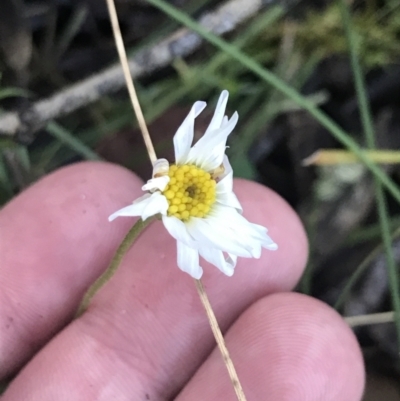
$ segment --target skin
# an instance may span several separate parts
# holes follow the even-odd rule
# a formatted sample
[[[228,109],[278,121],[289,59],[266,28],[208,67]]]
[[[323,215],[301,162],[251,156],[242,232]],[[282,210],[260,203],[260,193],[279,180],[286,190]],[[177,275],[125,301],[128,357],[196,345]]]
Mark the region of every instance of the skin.
[[[127,254],[115,276],[95,297],[86,313],[74,321],[72,317],[86,289],[106,268],[115,250],[133,223],[134,218],[120,218],[110,224],[106,217],[142,194],[140,180],[129,171],[111,164],[89,162],[66,167],[44,178],[22,193],[0,211],[0,377],[4,378],[19,372],[2,397],[2,401],[28,400],[172,400],[187,401],[236,399],[225,368],[215,343],[192,279],[177,268],[175,243],[158,221],[145,231]],[[240,259],[233,277],[229,278],[205,263],[203,281],[221,327],[248,400],[356,401],[361,399],[364,382],[364,369],[361,353],[354,335],[337,313],[318,300],[291,292],[302,274],[307,258],[307,241],[302,225],[294,212],[277,194],[255,183],[237,180],[234,188],[249,220],[266,226],[280,248],[274,252],[264,250],[260,259]]]

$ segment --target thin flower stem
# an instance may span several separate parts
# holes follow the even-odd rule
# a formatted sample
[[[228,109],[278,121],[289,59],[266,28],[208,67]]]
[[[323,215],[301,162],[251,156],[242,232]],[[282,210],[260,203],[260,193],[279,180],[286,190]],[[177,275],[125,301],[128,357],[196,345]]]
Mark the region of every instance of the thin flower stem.
[[[153,165],[157,159],[156,155],[139,102],[131,75],[116,11],[115,7],[114,0],[107,0],[107,4],[116,43],[127,86],[132,103],[146,146],[149,157]],[[239,401],[246,401],[246,399],[231,358],[227,349],[220,329],[214,313],[203,286],[200,280],[195,280],[198,292],[207,314],[211,328],[221,352],[235,391]],[[147,219],[136,231],[135,227],[139,224],[140,219],[132,228],[118,249],[109,267],[106,271],[90,288],[83,300],[78,310],[77,317],[84,312],[94,295],[113,275],[117,269],[124,255],[138,235],[145,227],[151,219]]]
[[[157,159],[154,147],[152,142],[136,92],[130,70],[125,48],[123,41],[116,10],[114,0],[107,0],[107,4],[117,49],[124,74],[129,94],[138,122],[147,150],[150,159],[153,165]]]
[[[223,335],[219,326],[216,318],[205,290],[201,280],[195,280],[196,287],[203,305],[205,309],[211,328],[227,369],[238,400],[239,401],[246,401],[246,398],[233,363],[230,356],[224,340]]]
[[[75,316],[76,318],[82,315],[87,308],[95,294],[100,290],[102,286],[110,280],[116,272],[124,256],[143,230],[153,221],[158,218],[158,214],[154,216],[150,217],[144,221],[140,219],[136,222],[127,234],[117,250],[110,264],[106,270],[89,288],[80,304],[77,312]]]
[[[348,325],[352,327],[369,325],[389,323],[393,323],[396,319],[396,315],[394,311],[389,311],[391,312],[387,312],[371,314],[355,316],[346,317],[344,318]]]

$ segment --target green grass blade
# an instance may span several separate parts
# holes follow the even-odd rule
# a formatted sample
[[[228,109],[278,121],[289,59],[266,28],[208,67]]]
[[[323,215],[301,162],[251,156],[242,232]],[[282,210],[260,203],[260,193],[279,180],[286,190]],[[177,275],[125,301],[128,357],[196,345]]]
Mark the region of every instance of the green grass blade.
[[[369,241],[378,239],[381,235],[381,229],[379,224],[371,224],[369,226],[357,229],[353,232],[346,238],[342,241],[347,245],[352,246]],[[390,222],[390,230],[392,231],[396,228],[400,226],[400,215],[391,216]]]
[[[359,280],[373,261],[379,254],[382,250],[382,245],[379,245],[359,264],[354,272],[351,276],[347,281],[345,285],[338,298],[333,306],[337,311],[342,307],[344,303],[348,298],[354,286]]]
[[[381,253],[384,248],[383,242],[372,250],[357,267],[347,282],[334,305],[335,310],[339,310],[343,305],[343,304],[350,294],[352,289],[354,286],[362,276],[366,270],[377,256]],[[400,237],[400,229],[396,229],[391,236],[392,241]]]
[[[88,6],[85,4],[79,4],[73,12],[73,14],[68,22],[66,27],[61,34],[56,46],[55,56],[55,60],[59,60],[68,48],[75,37],[78,33],[85,21],[88,13]]]
[[[98,155],[82,142],[74,136],[66,129],[53,121],[48,123],[46,127],[47,132],[55,138],[67,146],[74,150],[74,151],[88,160],[102,160],[100,156]]]
[[[2,100],[9,97],[29,97],[30,95],[31,94],[27,91],[22,89],[16,88],[0,88],[0,100]]]
[[[340,8],[350,53],[351,64],[355,82],[355,86],[365,138],[368,148],[375,149],[375,138],[372,117],[367,95],[366,87],[356,49],[355,39],[352,28],[350,11],[344,0],[339,0]],[[376,199],[382,238],[386,255],[387,265],[392,301],[395,312],[395,321],[398,345],[400,350],[400,303],[399,280],[397,268],[393,252],[390,232],[389,215],[386,204],[386,200],[384,192],[380,182],[375,177]]]

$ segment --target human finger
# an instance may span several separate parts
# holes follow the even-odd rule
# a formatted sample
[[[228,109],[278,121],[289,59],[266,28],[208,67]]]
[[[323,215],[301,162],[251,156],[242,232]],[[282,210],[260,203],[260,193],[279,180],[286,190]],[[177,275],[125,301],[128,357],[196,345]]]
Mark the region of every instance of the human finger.
[[[144,234],[126,256],[117,274],[95,298],[89,310],[77,321],[73,323],[48,347],[31,362],[15,383],[22,381],[26,384],[32,379],[33,386],[41,381],[40,375],[45,374],[52,378],[58,372],[67,378],[72,387],[83,381],[88,387],[102,388],[111,367],[103,362],[107,356],[119,361],[120,370],[118,378],[130,377],[129,391],[140,393],[148,387],[154,393],[161,389],[172,394],[179,389],[212,348],[213,339],[190,277],[177,270],[174,241],[167,235],[160,224],[154,224]],[[286,203],[274,193],[254,183],[239,180],[235,189],[251,220],[269,227],[271,235],[277,242],[282,241],[278,252],[264,252],[261,260],[241,260],[233,277],[228,279],[213,268],[207,266],[205,281],[208,285],[210,296],[223,328],[227,327],[245,307],[267,293],[291,288],[297,280],[304,266],[307,250],[305,235],[298,218]],[[93,364],[98,367],[99,373],[95,383],[87,382],[87,377],[75,368],[74,358],[79,366],[88,364],[87,372]],[[150,374],[138,384],[132,378],[140,371],[150,372],[153,366],[159,366],[158,380],[154,384],[154,377]],[[182,373],[176,381],[171,381],[169,375],[170,369],[176,369],[176,361],[185,360]],[[29,386],[31,394],[37,396],[42,389]],[[96,351],[101,344],[105,350],[100,356]],[[133,355],[135,360],[134,367],[126,358]],[[84,353],[78,345],[82,343],[89,350]],[[50,362],[56,354],[57,368]],[[197,346],[193,352],[193,342]],[[73,343],[75,347],[67,347]]]
[[[19,195],[0,211],[0,378],[6,376],[27,359],[71,318],[80,298],[87,287],[106,267],[114,251],[131,225],[132,221],[121,221],[118,226],[109,224],[107,218],[112,211],[127,203],[140,194],[141,180],[125,169],[113,164],[89,162],[66,167],[44,178]]]
[[[355,336],[339,315],[332,309],[321,302],[309,297],[294,293],[280,293],[263,298],[244,312],[229,330],[226,336],[226,341],[248,401],[254,400],[327,401],[357,401],[361,399],[365,380],[362,355]],[[175,401],[198,401],[202,400],[217,401],[235,401],[236,397],[218,349],[215,349]]]

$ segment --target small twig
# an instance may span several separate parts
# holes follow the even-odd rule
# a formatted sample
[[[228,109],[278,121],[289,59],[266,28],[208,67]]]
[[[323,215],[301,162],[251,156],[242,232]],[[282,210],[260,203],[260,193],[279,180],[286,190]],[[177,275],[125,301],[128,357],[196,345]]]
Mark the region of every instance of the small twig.
[[[123,257],[143,230],[153,221],[158,218],[158,214],[145,220],[139,219],[133,226],[127,234],[117,250],[110,264],[103,274],[90,286],[79,306],[75,316],[76,318],[84,313],[93,297],[105,283],[107,283],[116,272],[121,262]]]
[[[391,323],[395,321],[395,312],[391,311],[392,312],[387,312],[371,314],[355,316],[347,317],[344,318],[348,325],[352,327],[370,325],[376,324]]]
[[[71,86],[64,89],[50,97],[33,103],[29,109],[16,112],[8,112],[0,115],[0,135],[15,137],[19,142],[30,143],[34,138],[34,133],[45,126],[48,121],[57,118],[67,115],[98,100],[105,95],[109,95],[123,88],[125,82],[121,65],[117,64],[110,67]],[[177,57],[186,57],[200,47],[203,42],[201,36],[185,28],[178,30],[168,37],[151,47],[144,49],[129,59],[129,68],[133,78],[136,79],[168,65]],[[211,12],[204,15],[199,19],[200,24],[210,31],[218,35],[233,31],[240,24],[257,13],[264,7],[265,3],[260,0],[231,0]],[[270,3],[271,7],[279,1],[274,0]]]
[[[222,355],[224,362],[226,366],[233,386],[237,397],[238,401],[246,401],[246,398],[233,363],[230,356],[224,340],[223,335],[221,331],[216,318],[205,290],[201,280],[195,280],[196,287],[203,305],[207,314],[210,325],[218,346]]]
[[[135,88],[131,74],[125,48],[123,41],[116,10],[114,0],[106,0],[116,44],[125,79],[130,97],[141,131],[147,150],[150,159],[153,165],[157,159],[155,151],[143,114]]]

